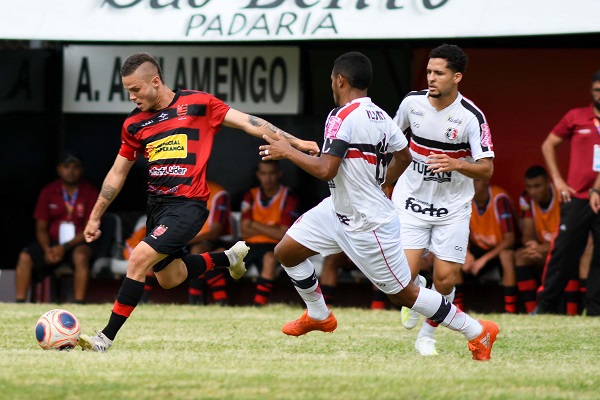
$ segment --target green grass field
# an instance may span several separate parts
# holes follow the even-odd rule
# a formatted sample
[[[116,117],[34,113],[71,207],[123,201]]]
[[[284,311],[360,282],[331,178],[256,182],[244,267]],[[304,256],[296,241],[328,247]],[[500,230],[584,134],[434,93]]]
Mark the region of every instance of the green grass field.
[[[279,330],[284,323],[301,315],[302,311],[298,306],[272,305],[264,308],[166,305],[144,305],[137,308],[107,353],[43,351],[36,342],[33,330],[39,315],[56,306],[45,304],[0,304],[0,399],[374,399],[598,399],[600,374],[600,319],[583,317],[508,315],[477,315],[498,321],[501,330],[490,362],[474,362],[461,334],[440,327],[436,338],[439,357],[421,357],[412,348],[418,330],[407,331],[400,324],[398,312],[347,308],[334,309],[339,325],[333,334],[314,332],[300,338],[288,337]],[[110,312],[111,304],[97,305],[64,305],[78,317],[85,333],[104,327]]]

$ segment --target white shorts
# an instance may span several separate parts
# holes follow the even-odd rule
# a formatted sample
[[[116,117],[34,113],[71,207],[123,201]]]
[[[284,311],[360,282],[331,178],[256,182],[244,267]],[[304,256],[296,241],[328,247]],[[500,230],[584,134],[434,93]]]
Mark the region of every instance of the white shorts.
[[[411,282],[411,273],[403,251],[400,236],[400,220],[396,218],[374,230],[357,232],[346,231],[334,211],[330,196],[318,205],[301,216],[290,228],[287,233],[291,238],[306,247],[325,256],[343,251],[375,286],[386,294],[394,294],[399,292]]]
[[[464,264],[466,256],[469,236],[470,224],[470,213],[457,216],[456,220],[439,222],[431,221],[427,221],[417,218],[414,213],[399,210],[399,214],[401,222],[401,233],[404,249],[427,249],[441,260]]]

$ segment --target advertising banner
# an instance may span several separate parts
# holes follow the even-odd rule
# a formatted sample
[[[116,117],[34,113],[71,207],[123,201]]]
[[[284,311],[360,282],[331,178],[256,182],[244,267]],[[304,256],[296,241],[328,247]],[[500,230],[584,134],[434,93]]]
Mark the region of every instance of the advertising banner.
[[[119,46],[71,45],[64,48],[63,77],[63,111],[69,113],[130,113],[135,106],[129,99],[129,95],[122,86],[120,72],[122,64],[128,56],[136,52],[147,52],[157,57],[161,66],[165,83],[173,90],[180,88],[206,91],[214,95],[232,107],[248,113],[261,114],[299,114],[299,73],[300,55],[297,47],[157,46]]]
[[[303,40],[324,39],[390,39],[515,36],[598,32],[600,28],[596,17],[600,12],[600,1],[596,0],[52,0],[4,0],[0,6],[0,37],[8,39],[28,39],[69,41],[166,42],[202,42]]]

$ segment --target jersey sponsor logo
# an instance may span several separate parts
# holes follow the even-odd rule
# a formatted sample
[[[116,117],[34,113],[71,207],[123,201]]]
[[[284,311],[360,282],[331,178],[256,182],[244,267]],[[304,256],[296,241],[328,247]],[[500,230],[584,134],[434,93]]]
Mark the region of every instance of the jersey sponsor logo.
[[[159,226],[155,228],[155,229],[151,235],[154,239],[158,239],[156,238],[164,234],[168,229],[169,228],[163,225],[159,225]]]
[[[158,189],[156,186],[150,185],[148,187],[149,192],[150,192],[156,195],[163,195],[172,194],[178,192],[179,186],[181,185],[178,185],[166,190]]]
[[[448,214],[448,209],[441,207],[442,208],[437,208],[432,204],[419,200],[413,197],[409,197],[405,203],[405,209],[417,213],[434,217],[440,217],[444,216]]]
[[[577,133],[582,134],[589,134],[593,131],[590,129],[581,129],[577,131]]]
[[[187,156],[187,135],[183,134],[177,134],[149,143],[146,147],[146,155],[149,161],[153,161],[165,159],[186,158]]]
[[[447,118],[447,122],[450,122],[459,125],[461,125],[463,122],[464,121],[459,118],[455,118],[451,116],[448,116]]]
[[[184,105],[178,105],[177,108],[177,114],[180,120],[185,119],[188,111],[188,105],[186,104],[182,104]]]
[[[445,137],[450,140],[456,140],[458,137],[458,130],[455,128],[448,128],[445,133]]]
[[[495,235],[494,234],[488,235],[486,235],[476,232],[473,231],[473,235],[474,241],[478,242],[482,244],[484,248],[492,248],[496,246],[497,244],[497,240]]]
[[[413,167],[413,170],[423,176],[423,181],[434,181],[440,183],[451,182],[452,178],[452,172],[450,171],[438,173],[434,173],[433,171],[428,169],[428,165],[421,161],[413,159],[412,163]]]
[[[369,120],[373,121],[377,121],[377,122],[386,120],[385,119],[385,115],[383,111],[375,111],[365,110],[369,119]]]
[[[349,226],[350,218],[348,216],[342,215],[338,213],[336,213],[337,216],[340,222],[345,225]]]
[[[325,137],[328,138],[337,138],[337,134],[340,128],[343,121],[342,119],[336,116],[331,116],[328,121],[325,130]]]
[[[482,124],[481,125],[482,134],[481,141],[481,145],[485,147],[493,147],[491,134],[488,123],[484,123]]]
[[[411,108],[410,112],[411,114],[416,116],[423,117],[424,115],[424,111],[420,110],[416,110]]]
[[[149,171],[149,175],[153,177],[170,176],[184,176],[189,168],[185,168],[178,165],[173,165],[171,166],[152,166]]]

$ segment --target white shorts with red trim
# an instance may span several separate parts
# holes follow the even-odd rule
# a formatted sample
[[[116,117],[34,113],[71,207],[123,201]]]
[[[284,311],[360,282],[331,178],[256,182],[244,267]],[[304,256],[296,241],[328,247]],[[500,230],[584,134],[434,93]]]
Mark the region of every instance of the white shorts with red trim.
[[[325,256],[343,251],[375,286],[386,294],[394,294],[406,287],[411,280],[410,270],[402,248],[400,233],[400,222],[398,218],[394,218],[390,222],[370,231],[347,231],[335,212],[329,196],[318,205],[301,216],[287,231],[287,235],[304,246]]]
[[[436,222],[419,218],[411,211],[400,209],[399,214],[401,222],[401,234],[403,241],[403,247],[406,249],[427,249],[441,260],[464,264],[466,256],[469,237],[470,209],[453,219]]]

